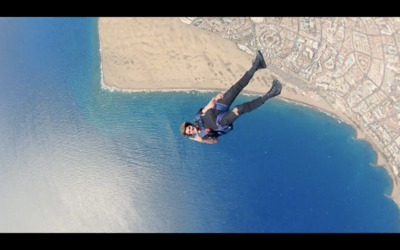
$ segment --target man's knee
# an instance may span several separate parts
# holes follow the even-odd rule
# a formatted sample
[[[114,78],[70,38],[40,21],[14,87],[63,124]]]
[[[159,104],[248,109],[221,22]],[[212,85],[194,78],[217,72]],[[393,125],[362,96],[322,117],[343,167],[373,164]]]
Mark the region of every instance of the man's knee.
[[[237,116],[239,116],[239,111],[237,107],[236,107],[231,111]]]

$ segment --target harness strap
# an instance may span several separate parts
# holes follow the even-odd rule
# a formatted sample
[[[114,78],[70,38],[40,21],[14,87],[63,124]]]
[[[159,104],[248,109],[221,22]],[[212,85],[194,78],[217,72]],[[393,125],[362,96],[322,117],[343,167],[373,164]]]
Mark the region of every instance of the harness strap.
[[[221,121],[223,117],[227,112],[226,110],[225,112],[221,112],[218,116],[217,115],[216,122],[218,129],[217,128],[218,133],[223,134],[225,134],[229,132],[233,129],[233,125],[232,124],[228,124],[224,126],[221,125]]]
[[[216,124],[219,126],[222,126],[220,124],[223,117],[227,112],[225,111],[226,112],[222,112],[217,116],[216,120]]]
[[[228,105],[216,102],[213,107],[213,109],[219,110],[223,112],[225,111],[225,112],[229,110],[229,106]]]

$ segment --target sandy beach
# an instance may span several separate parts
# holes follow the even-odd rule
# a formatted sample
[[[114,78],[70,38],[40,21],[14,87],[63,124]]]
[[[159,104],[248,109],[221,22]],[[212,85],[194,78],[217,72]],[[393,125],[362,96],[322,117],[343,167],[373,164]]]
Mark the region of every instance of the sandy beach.
[[[137,91],[182,90],[202,90],[225,91],[233,84],[251,67],[254,56],[238,49],[235,44],[213,33],[197,29],[183,23],[177,18],[99,18],[99,34],[100,38],[103,87],[112,90]],[[290,100],[311,106],[335,115],[334,110],[322,99],[312,93],[300,93],[292,83],[295,79],[291,79],[290,75],[284,74],[272,65],[268,65],[266,70],[257,71],[250,83],[243,92],[253,94],[264,94],[271,88],[273,78],[277,78],[283,83],[284,87],[279,98]],[[340,117],[346,121],[346,117]]]
[[[231,41],[211,32],[195,28],[182,22],[179,18],[106,18],[100,18],[98,23],[101,55],[102,79],[102,87],[109,90],[140,91],[181,90],[202,90],[225,91],[241,77],[251,66],[254,55],[241,50]],[[258,70],[245,90],[246,93],[263,94],[268,91],[275,77],[283,83],[283,90],[279,98],[315,108],[353,126],[357,132],[357,138],[369,141],[377,153],[378,157],[376,165],[385,166],[393,181],[393,189],[391,197],[400,208],[400,193],[397,178],[390,167],[387,167],[387,160],[365,133],[344,114],[340,110],[334,109],[324,100],[312,91],[306,92],[296,87],[298,78],[282,71],[273,65],[268,65],[267,70]]]

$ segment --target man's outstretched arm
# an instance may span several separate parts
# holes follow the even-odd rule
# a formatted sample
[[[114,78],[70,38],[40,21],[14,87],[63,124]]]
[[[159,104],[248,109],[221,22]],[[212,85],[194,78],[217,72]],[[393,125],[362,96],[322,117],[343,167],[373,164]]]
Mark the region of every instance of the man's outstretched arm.
[[[195,137],[190,137],[188,138],[202,143],[213,144],[218,142],[218,138],[214,137],[205,139],[203,139],[197,134],[196,133]]]

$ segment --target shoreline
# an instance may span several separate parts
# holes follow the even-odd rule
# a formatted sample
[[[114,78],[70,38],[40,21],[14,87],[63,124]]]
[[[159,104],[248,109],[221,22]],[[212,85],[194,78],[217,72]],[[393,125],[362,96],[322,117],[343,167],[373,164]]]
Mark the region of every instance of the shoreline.
[[[391,169],[387,164],[386,160],[382,154],[375,145],[371,143],[371,142],[362,131],[345,117],[340,117],[337,113],[327,110],[323,107],[308,103],[307,101],[295,99],[282,95],[274,98],[297,105],[303,106],[323,113],[335,119],[340,123],[344,123],[352,127],[356,134],[352,139],[355,140],[362,140],[367,142],[373,149],[376,154],[377,159],[375,163],[371,161],[370,165],[377,167],[383,167],[387,172],[391,180],[392,189],[390,194],[383,194],[393,200],[400,210],[400,186],[395,180],[395,176]],[[207,93],[224,91],[221,89],[199,89],[189,88],[185,89],[165,88],[155,88],[151,89],[137,88],[133,89],[128,88],[124,89],[116,87],[112,85],[108,85],[104,83],[102,78],[101,83],[101,89],[107,91],[113,92],[136,93],[140,93],[159,92],[163,93],[174,92],[183,92],[187,93],[194,92]],[[242,94],[250,96],[264,94],[259,92],[251,92],[243,90]]]
[[[165,72],[159,69],[154,70],[167,78],[156,79],[152,72],[148,71],[137,77],[141,80],[135,81],[135,76],[125,75],[112,76],[110,78],[117,81],[122,80],[119,84],[104,78],[104,61],[108,63],[106,71],[107,78],[111,71],[115,71],[115,67],[108,67],[113,63],[118,69],[126,65],[117,61],[103,60],[102,42],[104,46],[104,38],[100,35],[101,25],[105,18],[99,18],[98,24],[100,48],[100,57],[101,89],[106,91],[135,92],[190,92],[194,91],[201,92],[214,92],[225,91],[227,83],[221,87],[223,81],[232,83],[236,82],[247,67],[251,65],[252,55],[248,54],[236,47],[234,43],[213,33],[200,30],[183,23],[179,23],[170,18],[156,18],[157,22],[172,26],[169,31],[172,33],[178,30],[183,32],[181,37],[186,36],[185,39],[194,42],[193,35],[188,33],[193,32],[205,41],[210,38],[217,44],[223,44],[225,49],[240,58],[234,62],[225,62],[221,57],[211,58],[209,54],[213,52],[218,53],[214,48],[209,48],[209,51],[198,53],[196,56],[202,58],[196,62],[206,64],[207,62],[208,67],[203,67],[192,75],[186,75],[179,69],[170,68],[171,72]],[[385,168],[391,180],[392,189],[390,194],[384,195],[392,199],[400,210],[400,186],[394,173],[392,168],[388,163],[383,154],[366,133],[363,132],[355,123],[339,110],[335,110],[327,103],[322,99],[310,92],[304,93],[298,93],[298,89],[295,84],[291,83],[292,79],[273,67],[267,67],[267,74],[262,75],[258,72],[254,75],[252,85],[248,90],[244,90],[242,94],[249,95],[257,95],[264,94],[265,90],[269,85],[274,77],[280,80],[284,86],[281,95],[277,97],[278,99],[307,107],[324,113],[336,119],[349,125],[355,130],[356,134],[353,139],[367,141],[376,153],[376,163],[369,163],[373,166],[379,166]],[[227,69],[231,73],[229,77],[225,78],[219,71],[219,75],[215,72],[216,79],[211,77],[200,79],[193,76],[209,71],[214,72]],[[140,44],[147,44],[146,37],[143,39],[130,37],[130,38],[123,37],[122,42],[133,41],[129,46]],[[143,33],[154,20],[143,18],[139,18],[141,23],[146,26],[137,31]],[[156,51],[146,50],[144,57],[154,55],[159,55]],[[131,71],[134,72],[135,68],[131,65],[121,72]],[[108,18],[110,22],[116,21],[112,26],[121,25],[118,21],[123,21]],[[127,47],[117,48],[117,53],[126,52]],[[149,66],[144,61],[145,67],[135,69],[147,71]],[[169,73],[180,75],[176,78],[169,79]],[[115,36],[115,31],[108,35],[108,38]],[[150,33],[149,38],[154,39],[155,35]],[[153,27],[151,32],[155,32],[156,27]],[[167,43],[160,43],[169,48]],[[118,58],[116,51],[113,58]],[[111,41],[106,41],[108,47]],[[160,39],[169,39],[164,36]],[[178,65],[181,61],[175,60]],[[166,59],[176,58],[171,56]],[[161,28],[161,32],[167,33]],[[129,59],[123,58],[121,59],[126,61]],[[235,75],[233,72],[241,72]],[[116,35],[121,36],[122,32]],[[165,66],[172,66],[166,63]],[[194,44],[192,50],[195,51]],[[188,65],[188,69],[193,67]],[[187,59],[187,55],[183,60]],[[191,59],[197,58],[194,56]]]

